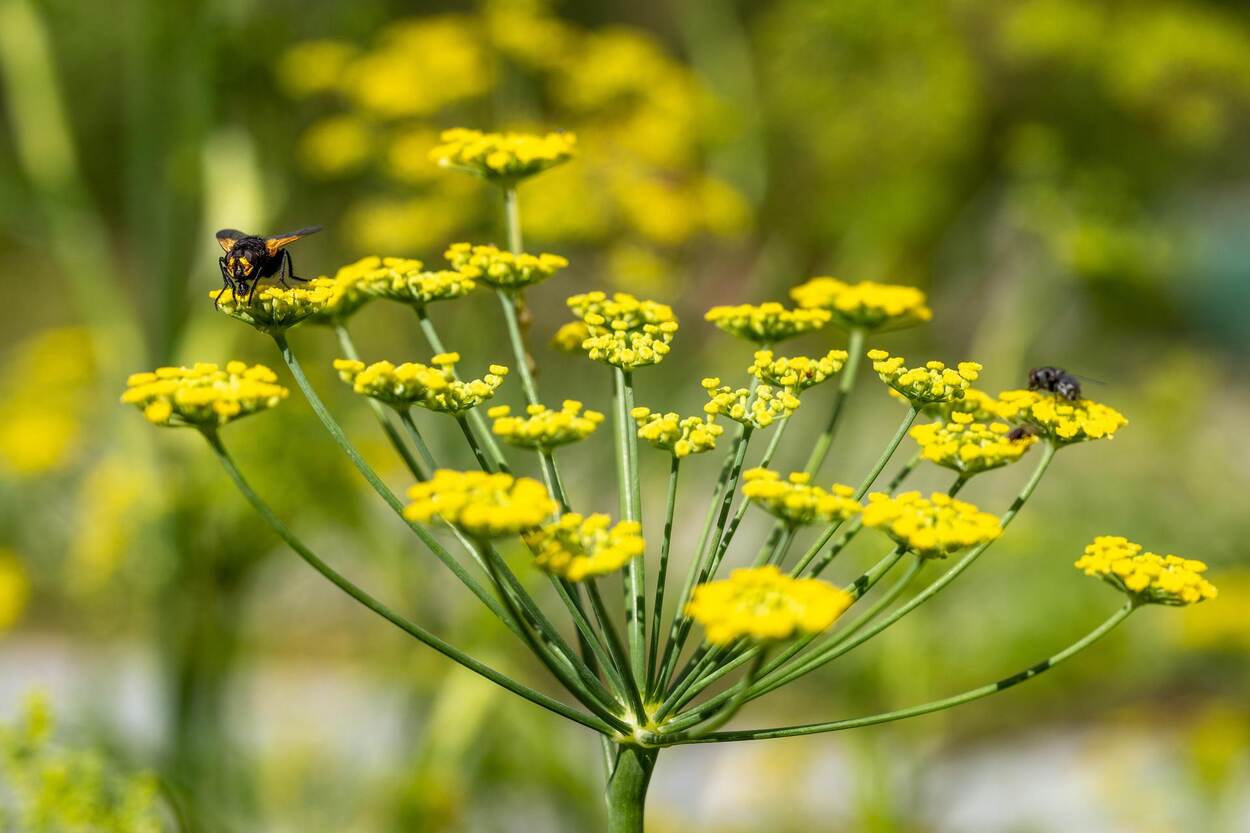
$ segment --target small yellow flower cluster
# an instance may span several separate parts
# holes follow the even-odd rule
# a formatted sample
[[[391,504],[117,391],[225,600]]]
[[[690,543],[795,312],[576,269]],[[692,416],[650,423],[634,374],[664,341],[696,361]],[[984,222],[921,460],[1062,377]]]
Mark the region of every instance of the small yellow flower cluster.
[[[1001,535],[1002,527],[997,517],[979,510],[975,505],[954,499],[943,493],[933,493],[929,499],[923,498],[919,492],[911,491],[892,498],[882,493],[872,493],[862,515],[864,525],[882,530],[899,544],[908,548],[925,558],[944,557],[958,550],[992,541]]]
[[[443,131],[439,136],[441,143],[430,151],[430,158],[441,166],[459,169],[478,176],[498,181],[513,182],[538,173],[568,160],[575,154],[576,136],[567,132],[553,132],[542,136],[514,133],[484,133],[474,129],[456,128]]]
[[[759,305],[719,305],[708,310],[704,318],[729,334],[763,344],[771,344],[819,329],[829,322],[832,313],[822,309],[788,309],[778,302],[767,302]]]
[[[926,296],[922,291],[913,287],[883,284],[867,281],[852,285],[831,277],[816,277],[792,289],[789,295],[803,309],[825,309],[832,313],[835,323],[845,329],[860,329],[868,331],[879,331],[899,328],[930,321],[933,313],[926,305]]]
[[[576,582],[595,576],[608,574],[622,568],[645,551],[645,541],[641,534],[641,525],[635,521],[621,521],[613,526],[606,514],[593,514],[587,517],[574,513],[567,513],[559,519],[526,536],[526,542],[534,551],[536,565],[545,571]]]
[[[755,351],[753,363],[747,371],[761,382],[787,388],[797,393],[820,383],[842,370],[848,358],[847,351],[834,349],[821,358],[811,358],[806,356],[788,357],[776,357],[771,350]]]
[[[476,288],[474,276],[454,270],[422,271],[417,268],[408,270],[386,269],[373,276],[364,290],[373,296],[412,305],[416,307],[423,307],[435,301],[452,300],[465,296]]]
[[[26,607],[30,592],[29,580],[26,569],[16,553],[0,547],[0,635],[9,630],[19,621]]]
[[[1127,424],[1127,418],[1109,406],[1086,399],[1072,402],[1044,392],[1021,390],[1001,392],[1000,399],[1003,416],[1036,429],[1041,434],[1057,444],[1066,444],[1113,437],[1117,430]]]
[[[1218,597],[1217,588],[1202,576],[1208,566],[1201,561],[1182,558],[1171,554],[1163,556],[1142,551],[1143,547],[1120,536],[1100,536],[1084,549],[1084,554],[1073,565],[1089,576],[1098,577],[1142,603],[1154,603],[1177,606],[1191,604]]]
[[[932,403],[924,407],[923,413],[949,421],[954,414],[958,413],[970,416],[976,421],[985,422],[1005,417],[1005,411],[998,399],[977,388],[970,387],[965,389],[963,398],[944,402]]]
[[[825,581],[809,578],[796,579],[784,574],[774,565],[735,569],[728,579],[698,585],[686,610],[687,614],[705,628],[707,642],[721,647],[744,637],[762,642],[787,639],[797,634],[819,634],[828,628],[853,603],[850,594]]]
[[[460,358],[456,352],[435,355],[429,365],[407,362],[397,366],[388,361],[381,361],[367,366],[361,361],[349,359],[335,359],[334,367],[342,380],[352,385],[354,391],[398,408],[406,408],[416,405],[430,410],[458,415],[491,399],[508,374],[508,368],[500,365],[490,365],[488,374],[482,378],[464,381],[455,378],[454,365]]]
[[[645,407],[636,407],[630,413],[638,425],[638,437],[658,449],[666,450],[678,458],[713,450],[719,437],[723,432],[723,427],[715,423],[711,417],[690,416],[684,418],[675,413],[656,413]]]
[[[868,357],[873,363],[873,368],[884,382],[916,407],[962,399],[971,383],[977,379],[982,366],[974,362],[960,362],[956,368],[948,368],[941,361],[929,361],[924,367],[906,368],[902,357],[891,357],[887,351],[876,349],[868,351]]]
[[[456,526],[475,539],[486,539],[533,531],[544,523],[557,508],[544,486],[532,478],[516,478],[507,474],[476,471],[464,472],[440,469],[427,481],[419,483],[410,488],[408,495],[412,502],[404,509],[404,515],[409,521],[425,523],[436,517]]]
[[[810,475],[802,472],[791,473],[786,480],[782,480],[778,472],[763,468],[756,468],[744,472],[743,495],[771,514],[793,526],[817,523],[826,525],[844,521],[860,512],[862,507],[854,497],[854,488],[841,484],[835,484],[828,490],[810,484]]]
[[[551,277],[558,271],[568,266],[568,260],[555,254],[516,254],[500,250],[494,245],[474,245],[467,243],[455,243],[443,254],[456,271],[471,278],[478,279],[496,288],[517,290],[539,283]]]
[[[310,319],[316,323],[332,323],[345,320],[370,300],[383,294],[379,289],[390,285],[409,273],[419,272],[423,264],[418,260],[404,258],[369,256],[340,268],[332,278],[324,276],[314,279],[310,284],[316,288],[328,288],[331,294],[328,302]]]
[[[580,320],[566,323],[559,328],[551,340],[550,346],[559,352],[572,353],[580,352],[583,344],[590,336],[589,326]]]
[[[494,420],[492,430],[506,442],[514,446],[536,449],[550,449],[582,440],[589,436],[604,419],[604,414],[591,410],[582,411],[582,403],[574,400],[565,400],[560,411],[553,410],[539,404],[528,405],[525,416],[510,416],[511,409],[507,406],[497,406],[488,410],[488,416]]]
[[[669,352],[672,339],[679,326],[670,306],[649,300],[641,300],[627,293],[616,293],[610,297],[599,291],[574,295],[567,300],[568,307],[587,327],[588,335],[581,345],[591,359],[628,370],[660,363]]]
[[[213,363],[198,363],[191,367],[162,367],[152,372],[143,372],[130,375],[121,402],[140,407],[149,421],[158,425],[174,427],[216,427],[245,416],[274,407],[288,395],[288,390],[277,384],[277,377],[269,368],[259,365],[249,366],[239,361],[230,361],[223,370]]]
[[[229,287],[208,293],[222,312],[246,323],[265,333],[279,333],[321,312],[333,300],[334,292],[331,282],[318,280],[305,287],[288,288],[275,285],[256,288],[252,303],[248,305],[246,293],[237,298]]]
[[[786,389],[776,389],[769,385],[757,385],[753,393],[748,387],[735,389],[721,384],[717,377],[702,379],[702,384],[711,400],[704,407],[704,412],[714,417],[722,415],[741,424],[757,429],[766,428],[778,419],[790,416],[800,405],[799,398]]]
[[[1035,436],[1028,435],[1019,439],[1009,439],[1011,427],[1001,422],[977,422],[969,413],[953,412],[949,421],[916,426],[911,429],[910,436],[920,445],[923,459],[966,475],[971,475],[1007,465],[1018,460],[1037,441]]]

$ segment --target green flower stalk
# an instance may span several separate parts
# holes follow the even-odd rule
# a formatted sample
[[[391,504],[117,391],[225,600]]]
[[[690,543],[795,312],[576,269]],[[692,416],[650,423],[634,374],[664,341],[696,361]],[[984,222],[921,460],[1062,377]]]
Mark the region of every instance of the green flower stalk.
[[[703,414],[688,416],[636,404],[634,376],[668,357],[679,325],[671,306],[624,293],[580,292],[567,300],[576,321],[560,329],[554,344],[600,366],[611,381],[612,399],[600,412],[570,399],[557,409],[543,405],[526,336],[524,291],[540,281],[557,281],[567,262],[559,255],[523,253],[517,185],[572,156],[572,137],[486,134],[458,129],[432,155],[444,166],[483,178],[501,189],[508,248],[458,243],[445,252],[452,269],[427,273],[416,260],[366,258],[304,288],[262,287],[251,306],[226,294],[219,309],[272,337],[296,384],[330,436],[382,500],[403,519],[422,545],[534,655],[561,694],[552,696],[465,653],[392,609],[309,549],[251,486],[228,451],[223,436],[234,421],[276,409],[290,395],[272,370],[239,362],[159,369],[130,377],[122,399],[156,425],[198,430],[243,497],[298,557],[365,608],[423,644],[539,707],[594,731],[603,743],[608,831],[638,833],[645,828],[645,799],[660,751],[685,744],[767,739],[837,731],[905,719],[973,702],[1030,680],[1092,646],[1142,606],[1188,606],[1217,596],[1200,560],[1151,553],[1122,537],[1097,536],[1075,565],[1126,597],[1125,603],[1080,640],[1016,674],[958,694],[879,714],[768,728],[725,728],[762,696],[820,669],[875,637],[944,590],[1004,535],[1062,449],[1113,436],[1127,421],[1108,405],[1029,391],[992,395],[972,388],[982,366],[929,361],[914,367],[880,349],[864,350],[868,336],[931,319],[923,294],[913,288],[815,278],[792,291],[798,310],[775,303],[714,307],[706,321],[759,347],[750,365],[702,380],[708,398]],[[366,463],[306,377],[284,330],[306,320],[333,326],[346,356],[334,368],[370,404],[416,481],[402,501]],[[877,399],[905,401],[906,413],[868,470],[846,472],[841,483],[817,482],[857,383],[857,368],[865,356],[882,383]],[[442,343],[427,307],[480,290],[495,292],[514,363],[489,366],[479,378],[463,378],[454,370],[460,356]],[[345,329],[349,317],[366,313],[366,300],[413,305],[433,359],[365,364]],[[602,496],[567,488],[553,456],[557,447],[572,453],[608,418],[612,422],[617,517],[594,511]],[[478,463],[477,471],[440,468],[410,415],[413,406],[451,416]],[[956,497],[968,482],[1016,464],[1036,445],[1032,474],[1009,507],[990,511]],[[701,511],[703,527],[682,578],[671,558],[675,524]],[[845,348],[828,345],[812,356],[778,356],[772,346],[794,337],[827,338],[829,322],[848,334]],[[862,533],[882,550],[873,567],[838,578],[840,553]],[[945,493],[898,492],[913,469],[930,464],[954,475]],[[719,454],[719,475],[709,493],[692,491],[681,471],[707,454]],[[769,466],[785,441],[810,450],[804,470],[783,475]],[[508,562],[543,575],[561,604],[550,611]],[[823,431],[803,437],[790,427],[799,406],[822,409]],[[739,524],[749,511],[767,514],[771,528],[760,541],[743,542]],[[872,491],[908,435],[919,445],[882,491]],[[657,462],[668,470],[667,488],[653,496],[642,492],[642,469]],[[772,430],[758,466],[744,468],[753,436]],[[516,376],[526,407],[493,403]],[[540,479],[519,475],[527,454],[537,454]],[[816,387],[836,378],[832,400],[821,406]],[[605,602],[606,591],[623,594],[623,616]],[[512,550],[529,551],[528,560],[504,559]],[[454,552],[440,542],[446,532],[455,538]]]

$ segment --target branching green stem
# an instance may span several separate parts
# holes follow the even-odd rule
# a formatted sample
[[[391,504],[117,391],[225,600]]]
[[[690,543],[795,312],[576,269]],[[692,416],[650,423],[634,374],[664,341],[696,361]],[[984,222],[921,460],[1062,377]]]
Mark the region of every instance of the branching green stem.
[[[854,385],[864,348],[865,332],[860,329],[854,329],[850,332],[847,351],[848,357],[840,376],[826,427],[814,444],[804,469],[806,473],[815,476],[828,456],[846,401]]]

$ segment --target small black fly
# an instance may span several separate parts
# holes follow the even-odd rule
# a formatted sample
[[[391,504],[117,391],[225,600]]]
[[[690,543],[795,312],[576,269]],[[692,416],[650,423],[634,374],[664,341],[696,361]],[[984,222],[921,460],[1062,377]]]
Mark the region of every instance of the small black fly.
[[[233,229],[224,229],[216,232],[216,238],[225,253],[219,260],[224,289],[229,288],[236,299],[246,292],[247,296],[246,303],[250,305],[259,280],[277,275],[279,282],[284,283],[288,279],[302,282],[307,280],[295,275],[290,254],[285,248],[297,240],[320,231],[322,226],[313,226],[296,231],[264,237],[252,235]]]

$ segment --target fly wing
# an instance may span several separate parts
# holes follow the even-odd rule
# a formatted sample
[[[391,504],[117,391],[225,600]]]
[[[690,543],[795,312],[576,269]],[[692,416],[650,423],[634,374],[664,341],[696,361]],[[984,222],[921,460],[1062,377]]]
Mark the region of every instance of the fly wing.
[[[238,240],[248,236],[245,233],[235,229],[223,229],[215,233],[215,237],[225,252],[230,252],[238,241]]]
[[[269,236],[265,239],[265,243],[267,251],[270,256],[276,255],[278,251],[299,239],[317,232],[321,230],[322,226],[311,226],[300,230],[286,233]]]

